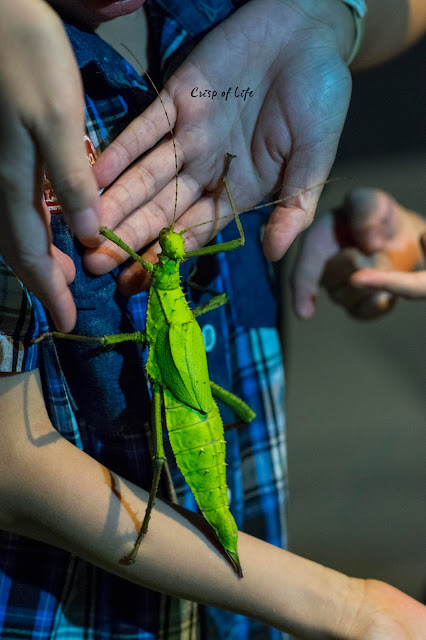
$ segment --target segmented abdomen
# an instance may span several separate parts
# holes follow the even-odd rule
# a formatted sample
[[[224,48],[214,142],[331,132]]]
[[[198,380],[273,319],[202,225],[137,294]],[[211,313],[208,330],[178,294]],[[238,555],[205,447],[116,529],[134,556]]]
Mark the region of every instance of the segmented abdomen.
[[[191,489],[199,507],[204,516],[214,529],[221,543],[240,570],[237,548],[238,530],[234,519],[230,512],[226,481],[225,446],[223,425],[216,402],[212,401],[212,407],[207,414],[201,413],[179,402],[167,389],[163,389],[164,404],[170,443],[180,470]]]

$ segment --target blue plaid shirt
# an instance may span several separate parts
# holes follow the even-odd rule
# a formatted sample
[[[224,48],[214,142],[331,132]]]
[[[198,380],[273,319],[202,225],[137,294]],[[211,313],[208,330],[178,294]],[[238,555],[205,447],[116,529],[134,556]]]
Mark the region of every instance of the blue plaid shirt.
[[[253,424],[227,429],[227,476],[230,492],[230,507],[240,529],[276,545],[286,546],[285,508],[286,468],[283,402],[283,375],[279,340],[275,325],[275,305],[268,269],[261,252],[260,233],[264,217],[261,213],[244,218],[247,245],[236,252],[198,258],[194,278],[208,288],[229,293],[230,303],[199,318],[205,341],[211,379],[245,399],[258,414]],[[0,639],[72,640],[117,638],[134,639],[259,639],[282,640],[282,633],[242,616],[170,598],[130,584],[58,549],[5,533],[0,533]],[[153,477],[149,439],[149,396],[143,364],[147,356],[129,342],[107,351],[85,344],[46,340],[35,346],[30,341],[49,329],[49,321],[40,302],[27,291],[0,258],[0,371],[27,371],[40,366],[47,408],[53,425],[65,438],[114,471],[148,490]],[[93,142],[100,151],[155,98],[155,94],[129,64],[95,34],[67,24],[67,30],[83,75],[86,94],[86,125]],[[71,235],[61,215],[53,215],[52,228],[55,244],[71,256],[76,265],[76,278],[71,287],[79,313],[75,334],[102,335],[144,329],[147,297],[144,292],[126,300],[116,292],[117,270],[95,279],[82,268],[83,248]],[[149,2],[147,12],[164,67],[172,68],[197,37],[233,10],[231,3]],[[164,482],[163,494],[196,511],[196,504],[178,469],[166,440],[171,482]],[[188,298],[196,304],[204,302],[204,296],[188,287]],[[220,407],[225,425],[236,420],[227,407]],[[219,240],[236,237],[235,225],[229,225]],[[258,306],[258,296],[243,295],[248,281],[252,292],[262,292],[262,305]]]

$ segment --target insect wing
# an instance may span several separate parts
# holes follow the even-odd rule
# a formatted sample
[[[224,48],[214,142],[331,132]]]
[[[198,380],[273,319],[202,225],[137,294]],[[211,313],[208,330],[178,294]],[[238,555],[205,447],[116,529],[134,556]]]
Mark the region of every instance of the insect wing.
[[[157,362],[164,382],[176,398],[185,404],[199,411],[206,413],[210,410],[213,402],[211,393],[204,342],[200,326],[193,320],[192,322],[180,324],[173,324],[158,333],[156,348],[158,355]]]

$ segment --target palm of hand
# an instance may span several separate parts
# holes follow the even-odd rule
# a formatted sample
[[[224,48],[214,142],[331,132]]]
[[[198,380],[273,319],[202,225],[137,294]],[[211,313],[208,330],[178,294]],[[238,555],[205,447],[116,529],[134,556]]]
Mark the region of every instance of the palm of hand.
[[[283,15],[264,14],[265,0],[254,0],[204,38],[168,82],[162,96],[175,132],[178,161],[180,167],[176,224],[178,230],[210,220],[211,224],[204,225],[185,235],[187,251],[204,244],[228,222],[216,218],[229,215],[230,209],[220,183],[227,151],[237,156],[230,171],[230,181],[238,210],[248,209],[278,189],[284,200],[272,215],[265,238],[265,250],[269,258],[279,259],[297,234],[311,222],[321,187],[312,188],[325,181],[333,161],[349,100],[350,78],[328,30],[323,28],[306,29],[306,15],[302,18],[291,3],[283,3],[288,20],[286,30],[281,29]],[[145,150],[163,139],[161,144],[125,173],[104,196],[104,224],[112,226],[136,251],[156,238],[160,229],[172,222],[174,213],[174,155],[167,134],[163,109],[157,101],[139,120],[132,124],[104,154],[96,170],[102,184],[108,184]],[[102,247],[87,257],[87,266],[96,273],[103,273],[116,265],[117,251],[112,258]],[[215,99],[190,95],[197,89],[218,91]],[[235,95],[248,86],[254,94],[244,99]],[[122,277],[128,283],[136,267],[132,267]],[[227,101],[221,95],[229,86],[231,90]],[[160,167],[162,176],[152,178],[155,169]],[[123,204],[123,188],[128,195]]]

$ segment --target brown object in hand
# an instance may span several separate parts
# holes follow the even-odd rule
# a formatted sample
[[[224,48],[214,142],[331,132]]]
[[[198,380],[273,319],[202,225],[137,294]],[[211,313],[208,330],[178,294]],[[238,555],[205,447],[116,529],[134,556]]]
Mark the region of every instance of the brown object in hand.
[[[357,249],[352,247],[344,249],[326,263],[321,282],[333,301],[345,308],[349,314],[358,319],[374,319],[388,312],[395,305],[396,297],[387,292],[366,288],[358,288],[350,285],[350,276],[357,271],[368,268],[379,268],[385,270],[393,269],[393,264],[387,255],[383,253],[372,256],[366,256]]]
[[[410,272],[415,270],[422,261],[422,255],[420,242],[410,242],[412,243],[407,243],[403,249],[386,249],[384,252],[391,263],[393,270]]]

